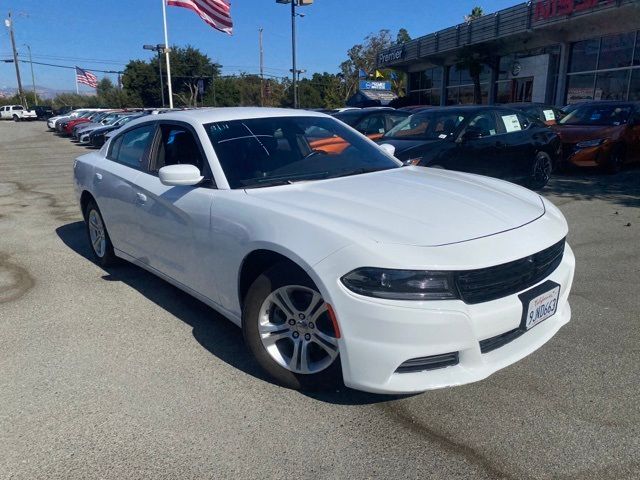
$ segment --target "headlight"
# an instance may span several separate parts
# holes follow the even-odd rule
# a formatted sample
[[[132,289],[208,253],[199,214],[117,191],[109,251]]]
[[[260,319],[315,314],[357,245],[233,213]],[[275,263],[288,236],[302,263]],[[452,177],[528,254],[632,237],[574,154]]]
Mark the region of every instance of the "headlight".
[[[596,147],[601,145],[607,140],[605,139],[593,139],[595,140],[590,140],[577,143],[576,147],[581,148],[585,148]]]
[[[422,161],[422,157],[419,157],[415,158],[409,159],[403,162],[404,165],[407,166],[416,166]]]
[[[361,295],[379,298],[402,300],[441,300],[458,298],[455,288],[452,272],[443,272],[385,269],[365,267],[354,270],[341,278],[342,283],[350,290]]]

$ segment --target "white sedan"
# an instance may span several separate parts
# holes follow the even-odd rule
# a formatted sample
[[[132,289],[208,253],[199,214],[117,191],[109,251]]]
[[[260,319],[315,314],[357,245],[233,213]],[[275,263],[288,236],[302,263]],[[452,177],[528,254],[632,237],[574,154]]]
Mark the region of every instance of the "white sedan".
[[[100,151],[81,156],[74,163],[75,187],[97,264],[105,267],[122,258],[157,275],[211,306],[242,328],[247,346],[259,364],[281,384],[293,388],[323,388],[343,381],[349,387],[377,393],[409,393],[478,381],[534,352],[570,320],[569,295],[576,261],[566,240],[567,224],[559,210],[536,193],[506,182],[480,176],[420,167],[404,167],[390,155],[390,146],[380,147],[339,121],[320,113],[277,109],[233,108],[175,112],[136,119],[115,133]]]

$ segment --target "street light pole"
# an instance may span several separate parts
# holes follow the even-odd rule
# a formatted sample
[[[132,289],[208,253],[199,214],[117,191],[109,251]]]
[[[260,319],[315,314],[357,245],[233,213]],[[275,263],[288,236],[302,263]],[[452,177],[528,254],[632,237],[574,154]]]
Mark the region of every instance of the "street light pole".
[[[29,45],[25,44],[28,50],[29,54],[29,58],[31,73],[32,78],[33,96],[34,105],[37,104],[37,98],[35,80],[34,71],[33,66],[31,49]]]
[[[160,83],[161,95],[162,107],[165,108],[165,102],[164,83],[162,71],[162,60],[161,56],[165,51],[165,46],[162,44],[152,45],[143,45],[143,49],[153,51],[157,53],[158,57],[158,62]]]

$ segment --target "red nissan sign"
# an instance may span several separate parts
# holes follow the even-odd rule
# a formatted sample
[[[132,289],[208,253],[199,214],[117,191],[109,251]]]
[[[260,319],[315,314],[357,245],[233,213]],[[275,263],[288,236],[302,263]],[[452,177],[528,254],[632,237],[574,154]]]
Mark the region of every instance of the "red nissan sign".
[[[592,9],[602,5],[614,4],[617,0],[537,0],[535,7],[534,20],[536,21],[545,20],[556,17],[570,15],[574,13]]]

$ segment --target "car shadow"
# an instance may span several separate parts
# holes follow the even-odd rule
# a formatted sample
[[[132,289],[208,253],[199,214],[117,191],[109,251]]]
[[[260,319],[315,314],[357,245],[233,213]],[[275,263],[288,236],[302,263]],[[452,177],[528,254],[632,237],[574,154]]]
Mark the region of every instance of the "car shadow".
[[[554,174],[551,180],[542,192],[548,195],[552,195],[561,199],[586,200],[600,199],[616,205],[632,207],[640,207],[640,165],[626,167],[622,172],[611,175],[599,172],[594,169],[572,169],[567,172]]]
[[[141,268],[127,262],[123,262],[115,266],[104,268],[105,275],[101,278],[105,281],[123,282],[192,328],[193,337],[203,347],[221,360],[235,368],[266,382],[274,383],[255,362],[245,347],[241,330],[236,325],[208,306],[188,294]],[[407,397],[403,396],[375,395],[355,390],[342,386],[332,391],[302,392],[305,396],[327,403],[349,405],[361,405],[385,402]],[[93,263],[92,254],[86,236],[84,222],[78,221],[61,226],[56,229],[57,235],[68,248],[88,261]]]

